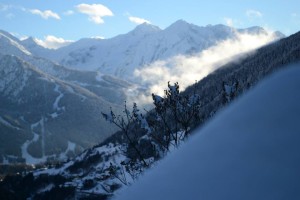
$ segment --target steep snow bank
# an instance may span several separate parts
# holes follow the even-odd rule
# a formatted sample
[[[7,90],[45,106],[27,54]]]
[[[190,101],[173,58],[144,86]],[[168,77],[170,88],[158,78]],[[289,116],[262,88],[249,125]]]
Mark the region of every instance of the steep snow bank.
[[[117,194],[117,199],[124,200],[170,199],[174,200],[193,199],[214,200],[218,199],[245,200],[261,199],[265,200],[290,199],[300,199],[300,94],[299,90],[300,82],[300,69],[298,64],[298,68],[293,67],[274,75],[270,77],[219,114],[202,129],[198,130],[196,134],[180,149],[161,162],[157,167],[145,175],[139,182]]]

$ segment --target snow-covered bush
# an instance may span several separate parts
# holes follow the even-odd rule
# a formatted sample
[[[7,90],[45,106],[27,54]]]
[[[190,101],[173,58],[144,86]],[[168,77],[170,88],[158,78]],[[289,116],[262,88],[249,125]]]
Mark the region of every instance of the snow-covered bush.
[[[140,112],[136,103],[133,103],[132,110],[129,110],[125,101],[123,114],[117,115],[111,110],[110,113],[101,113],[106,120],[115,125],[120,129],[127,145],[126,152],[124,152],[130,160],[121,162],[121,166],[111,166],[111,175],[120,178],[121,182],[127,185],[126,175],[120,172],[125,170],[131,177],[133,179],[137,178],[143,171],[151,165],[154,159],[158,159],[164,156],[168,152],[175,147],[176,148],[188,137],[192,124],[199,119],[199,112],[200,102],[199,97],[195,92],[191,95],[182,95],[179,90],[179,83],[172,85],[168,82],[168,89],[164,91],[164,97],[152,94],[153,99],[154,109],[144,114]],[[120,167],[124,167],[124,169],[120,171]]]

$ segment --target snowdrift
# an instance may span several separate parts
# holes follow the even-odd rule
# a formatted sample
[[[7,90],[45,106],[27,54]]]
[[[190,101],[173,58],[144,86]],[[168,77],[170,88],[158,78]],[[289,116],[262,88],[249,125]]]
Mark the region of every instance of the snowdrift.
[[[272,200],[287,199],[300,199],[300,88],[300,72],[299,63],[266,79],[259,84],[251,91],[239,99],[230,106],[222,111],[202,129],[198,130],[189,141],[147,173],[138,182],[116,194],[116,200],[139,200],[170,199],[174,200],[191,199],[216,200],[221,199],[239,200],[268,199]]]

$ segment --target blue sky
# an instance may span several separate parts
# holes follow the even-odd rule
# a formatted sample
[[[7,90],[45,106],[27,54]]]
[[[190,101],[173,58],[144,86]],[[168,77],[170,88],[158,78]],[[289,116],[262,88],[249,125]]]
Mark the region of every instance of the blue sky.
[[[93,37],[97,36],[108,38],[130,31],[139,23],[145,20],[161,28],[165,28],[178,19],[183,19],[188,22],[202,26],[209,24],[227,24],[239,28],[248,27],[256,25],[266,27],[272,30],[278,30],[288,35],[296,32],[300,30],[300,0],[245,0],[241,1],[225,0],[202,1],[198,0],[151,0],[147,1],[135,0],[97,0],[20,0],[1,0],[0,5],[0,29],[13,33],[19,37],[26,36],[32,36],[40,39],[44,39],[48,36],[54,36],[66,40],[77,40],[84,37]]]

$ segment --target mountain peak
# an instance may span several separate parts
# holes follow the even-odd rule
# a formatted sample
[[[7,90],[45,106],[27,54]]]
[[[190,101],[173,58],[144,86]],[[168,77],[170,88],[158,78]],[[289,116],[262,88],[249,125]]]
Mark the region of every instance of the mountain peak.
[[[21,40],[23,44],[24,43],[29,43],[33,44],[31,43],[37,44],[36,40],[32,37],[30,37],[32,36],[28,37],[25,39]]]
[[[139,25],[132,31],[131,32],[135,34],[145,34],[157,32],[162,30],[159,27],[145,22],[145,23]]]
[[[180,19],[176,21],[172,24],[180,24],[184,25],[185,24],[186,25],[191,24],[186,21],[182,19]]]
[[[37,39],[30,36],[31,37],[29,37],[25,39],[21,40],[21,44],[27,48],[29,48],[29,50],[32,50],[32,48],[37,48],[41,49],[40,48],[44,49],[44,47],[39,43]]]
[[[2,30],[0,30],[0,35],[4,36],[11,39],[15,41],[19,41],[19,39],[14,36],[10,33],[6,31]]]
[[[173,29],[174,28],[179,29],[187,27],[191,26],[189,25],[192,25],[184,20],[180,19],[181,20],[178,20],[169,26],[167,29]]]

